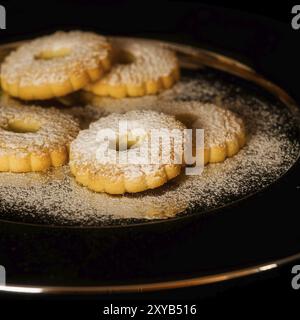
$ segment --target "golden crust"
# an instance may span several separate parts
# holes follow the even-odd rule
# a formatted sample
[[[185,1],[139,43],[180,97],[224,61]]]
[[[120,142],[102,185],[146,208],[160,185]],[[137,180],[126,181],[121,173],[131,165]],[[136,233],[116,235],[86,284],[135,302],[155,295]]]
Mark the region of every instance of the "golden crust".
[[[174,135],[175,142],[183,138],[183,129],[186,127],[172,116],[157,112],[151,111],[132,111],[124,114],[111,114],[110,116],[102,118],[92,124],[88,130],[82,130],[76,139],[71,143],[70,152],[70,169],[77,182],[96,192],[103,192],[114,194],[134,193],[156,188],[179,175],[181,171],[182,163],[177,163],[174,161],[176,152],[174,149],[168,150],[164,150],[160,145],[158,141],[156,145],[160,150],[158,154],[151,153],[151,160],[149,163],[149,137],[151,129],[178,129]],[[139,157],[143,160],[138,163],[118,163],[114,162],[115,156],[120,160],[121,154],[127,158],[135,155],[135,150],[133,147],[126,150],[119,151],[115,149],[107,150],[107,154],[104,158],[105,151],[101,151],[98,155],[100,145],[97,140],[102,129],[111,129],[118,135],[117,127],[119,122],[126,120],[132,124],[126,135],[131,134],[136,129],[144,128],[146,134],[136,142],[139,146]]]
[[[114,98],[123,98],[127,96],[134,97],[155,94],[172,87],[180,78],[180,72],[179,65],[175,53],[158,45],[146,43],[142,41],[136,41],[120,40],[113,43],[116,52],[117,62],[107,74],[97,82],[88,84],[84,89],[100,96],[110,96]],[[119,58],[125,55],[130,57],[128,63],[118,63]]]
[[[1,85],[4,90],[12,96],[20,98],[24,100],[40,100],[63,96],[82,88],[89,83],[97,80],[110,68],[111,54],[111,46],[104,37],[92,33],[76,31],[69,32],[57,32],[52,35],[41,37],[23,45],[6,57],[1,67]]]
[[[35,106],[27,106],[15,103],[10,99],[8,103],[4,103],[2,98],[0,104],[0,172],[21,172],[44,171],[52,166],[57,167],[68,163],[69,144],[75,138],[79,131],[79,127],[72,117],[64,114],[54,109],[45,109]]]

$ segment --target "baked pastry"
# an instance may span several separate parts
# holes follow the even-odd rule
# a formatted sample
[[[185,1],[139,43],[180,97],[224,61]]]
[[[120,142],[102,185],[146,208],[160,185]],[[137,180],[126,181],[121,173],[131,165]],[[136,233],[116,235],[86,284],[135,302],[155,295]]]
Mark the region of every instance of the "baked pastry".
[[[127,96],[134,97],[152,94],[156,94],[162,90],[170,88],[179,78],[179,64],[177,59],[175,53],[159,45],[139,40],[135,41],[129,40],[114,40],[113,45],[115,53],[116,64],[112,68],[105,76],[98,81],[87,85],[84,89],[97,95],[104,96],[110,96],[116,98],[123,98]]]
[[[183,131],[185,126],[172,116],[157,112],[156,111],[131,111],[124,114],[114,114],[101,118],[90,125],[89,129],[81,131],[76,139],[71,143],[70,152],[70,168],[75,177],[76,181],[94,191],[115,194],[134,193],[159,187],[180,174],[182,163],[182,155],[179,148],[175,148],[175,143],[183,145]],[[170,144],[170,148],[164,148],[159,139],[162,129],[172,131],[172,136],[166,136]],[[120,130],[119,126],[124,122],[127,128]]]
[[[20,172],[43,171],[47,170],[51,166],[55,167],[63,165],[68,162],[68,150],[70,142],[76,137],[79,131],[79,127],[72,117],[52,108],[46,109],[36,106],[26,106],[21,104],[10,102],[4,102],[2,97],[0,104],[0,171]]]
[[[111,47],[105,37],[89,32],[71,31],[69,32],[57,32],[51,35],[41,37],[24,44],[8,55],[5,59],[1,67],[1,83],[3,90],[12,96],[27,100],[40,99],[40,100],[63,96],[67,94],[82,88],[90,82],[98,80],[110,66]]]
[[[212,103],[203,103],[196,101],[187,101],[183,102],[161,102],[159,106],[160,110],[165,113],[174,115],[178,120],[185,124],[187,128],[194,129],[204,129],[204,164],[222,162],[228,157],[234,156],[246,143],[246,132],[243,120],[238,115],[227,109],[218,106]],[[193,140],[195,151],[195,137]]]

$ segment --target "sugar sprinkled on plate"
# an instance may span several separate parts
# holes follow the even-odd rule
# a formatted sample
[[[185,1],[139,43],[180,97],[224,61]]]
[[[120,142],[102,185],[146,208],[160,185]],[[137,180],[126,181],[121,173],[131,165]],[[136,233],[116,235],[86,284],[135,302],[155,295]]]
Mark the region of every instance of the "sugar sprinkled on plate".
[[[197,210],[198,214],[207,210],[219,207],[252,193],[272,183],[288,170],[297,158],[299,151],[299,143],[292,137],[296,126],[292,117],[287,108],[276,102],[261,96],[252,89],[241,87],[227,79],[220,78],[216,72],[201,71],[197,78],[191,73],[172,89],[155,97],[136,98],[117,100],[106,98],[92,98],[87,104],[75,107],[65,108],[65,112],[76,115],[81,119],[85,109],[89,116],[84,119],[85,123],[96,119],[111,112],[123,112],[134,109],[155,109],[173,101],[188,101],[195,100],[215,103],[221,107],[229,109],[242,117],[246,125],[248,136],[247,144],[238,154],[222,163],[207,165],[201,176],[188,176],[182,175],[161,188],[141,193],[121,196],[113,196],[102,193],[94,193],[76,184],[67,167],[51,170],[45,174],[36,173],[24,174],[0,173],[0,215],[6,219],[47,224],[93,226],[118,224],[157,219],[166,219],[181,214],[187,214],[191,210]]]

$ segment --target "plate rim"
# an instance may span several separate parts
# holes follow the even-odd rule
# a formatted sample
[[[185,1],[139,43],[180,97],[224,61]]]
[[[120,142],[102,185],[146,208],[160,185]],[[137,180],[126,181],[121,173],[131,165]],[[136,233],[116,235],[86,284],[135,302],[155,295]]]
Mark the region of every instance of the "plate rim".
[[[300,259],[300,252],[280,259],[270,260],[262,264],[254,265],[226,272],[209,275],[165,281],[160,281],[148,283],[143,283],[119,285],[78,286],[37,286],[24,286],[13,284],[0,285],[0,293],[18,293],[27,294],[50,295],[74,295],[105,294],[128,293],[136,293],[151,292],[184,288],[207,285],[257,275],[281,267],[296,260]]]

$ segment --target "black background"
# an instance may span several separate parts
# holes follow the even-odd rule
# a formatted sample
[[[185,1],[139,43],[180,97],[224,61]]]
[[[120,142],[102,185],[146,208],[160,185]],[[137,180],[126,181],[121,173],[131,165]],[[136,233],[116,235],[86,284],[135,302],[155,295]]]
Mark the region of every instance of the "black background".
[[[277,2],[231,1],[153,1],[90,1],[86,0],[64,1],[0,1],[7,9],[7,30],[0,30],[0,42],[12,41],[30,37],[60,29],[71,29],[75,28],[93,30],[106,34],[131,35],[167,39],[214,49],[237,58],[253,66],[272,80],[286,88],[296,100],[300,101],[299,79],[300,31],[291,30],[290,22],[292,17],[291,8],[296,2],[281,1]],[[296,291],[291,288],[291,264],[281,269],[259,276],[203,288],[194,288],[139,295],[116,295],[106,297],[105,305],[112,299],[147,299],[147,301],[154,301],[159,298],[167,299],[163,303],[176,299],[179,304],[181,300],[196,299],[199,304],[200,315],[206,313],[239,314],[243,318],[245,313],[251,313],[258,317],[262,311],[261,306],[267,312],[282,310],[287,314],[296,309],[300,299],[300,290]],[[70,315],[76,314],[80,311],[85,313],[87,319],[98,319],[103,302],[97,301],[89,302],[90,298],[85,297],[85,302],[80,304],[78,296],[75,303],[71,303],[64,298],[63,304],[50,297],[50,302],[56,301],[51,309],[45,299],[39,303],[47,314],[60,315],[58,307],[64,306],[64,310]],[[10,313],[19,312],[37,314],[36,304],[29,303],[30,298],[26,298],[26,306],[23,301],[19,309],[7,301],[0,303],[0,308],[7,307]],[[237,310],[237,304],[244,305],[244,311]],[[209,5],[210,10],[202,10]],[[25,298],[19,295],[12,298]],[[5,300],[12,297],[2,296]]]

